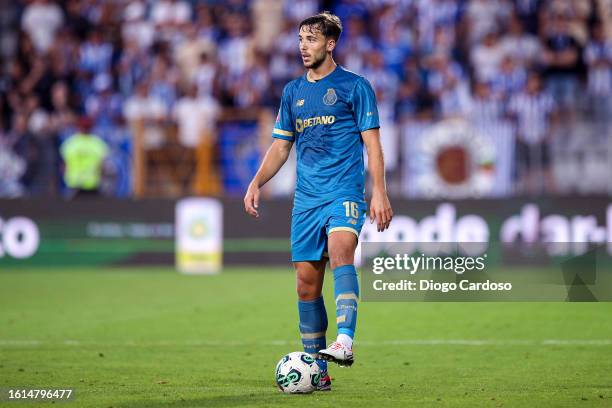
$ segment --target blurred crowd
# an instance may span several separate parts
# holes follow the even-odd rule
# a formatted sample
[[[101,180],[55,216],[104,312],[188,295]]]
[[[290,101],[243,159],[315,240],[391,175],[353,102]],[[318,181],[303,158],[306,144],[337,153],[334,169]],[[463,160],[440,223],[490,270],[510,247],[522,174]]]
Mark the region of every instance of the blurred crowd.
[[[133,135],[130,123],[138,119],[144,123],[145,148],[163,148],[165,135],[160,129],[170,122],[178,127],[178,142],[189,148],[196,148],[205,129],[214,131],[216,120],[229,109],[277,109],[283,85],[303,72],[297,49],[297,24],[304,18],[326,9],[338,14],[345,26],[334,57],[345,67],[367,77],[376,90],[383,127],[402,127],[405,123],[460,117],[476,122],[511,121],[517,129],[516,168],[533,167],[535,147],[537,164],[545,171],[549,158],[550,133],[554,124],[585,114],[601,125],[601,137],[608,138],[607,125],[611,112],[612,74],[612,0],[226,0],[33,0],[17,2],[3,0],[0,89],[0,197],[59,194],[66,188],[63,144],[76,134],[90,134],[109,147],[104,171],[112,176],[123,165],[117,157],[130,157]],[[401,163],[401,132],[386,142],[391,171]],[[129,186],[119,191],[115,185],[103,186],[99,190],[111,195],[130,195]]]

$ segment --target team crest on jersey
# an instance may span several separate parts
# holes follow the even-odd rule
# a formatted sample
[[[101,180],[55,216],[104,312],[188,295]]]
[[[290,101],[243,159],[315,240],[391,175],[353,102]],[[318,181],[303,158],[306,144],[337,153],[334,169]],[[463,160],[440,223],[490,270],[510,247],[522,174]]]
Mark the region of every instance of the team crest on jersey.
[[[328,88],[326,93],[323,97],[323,101],[325,105],[334,105],[337,101],[337,95],[334,89],[332,88]]]

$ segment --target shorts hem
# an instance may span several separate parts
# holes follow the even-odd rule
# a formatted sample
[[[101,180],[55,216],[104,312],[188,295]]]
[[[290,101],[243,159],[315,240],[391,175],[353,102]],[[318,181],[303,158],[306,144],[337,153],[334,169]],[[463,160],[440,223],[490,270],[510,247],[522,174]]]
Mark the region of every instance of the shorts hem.
[[[354,233],[357,237],[358,239],[359,237],[359,233],[356,229],[349,227],[332,227],[334,228],[330,228],[327,234],[328,236],[332,233],[338,231],[346,231]]]
[[[326,259],[324,260],[328,259],[328,256],[321,255],[320,259],[313,259],[312,257],[308,257],[292,258],[291,262],[316,262]]]

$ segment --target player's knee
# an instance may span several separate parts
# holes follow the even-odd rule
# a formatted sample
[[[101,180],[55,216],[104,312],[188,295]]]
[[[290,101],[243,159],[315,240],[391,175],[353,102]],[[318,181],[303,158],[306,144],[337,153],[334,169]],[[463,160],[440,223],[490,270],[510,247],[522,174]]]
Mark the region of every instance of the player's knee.
[[[296,287],[298,298],[303,301],[312,300],[317,298],[322,294],[316,283],[310,280],[302,278],[299,275],[297,278],[297,283]]]
[[[333,254],[330,254],[330,266],[332,270],[340,266],[347,265],[352,265],[354,262],[354,253],[351,251],[339,251]]]
[[[328,247],[330,267],[333,269],[343,265],[352,265],[354,262],[354,255],[357,241],[354,235],[348,232],[336,232],[330,236],[328,244],[329,248]]]

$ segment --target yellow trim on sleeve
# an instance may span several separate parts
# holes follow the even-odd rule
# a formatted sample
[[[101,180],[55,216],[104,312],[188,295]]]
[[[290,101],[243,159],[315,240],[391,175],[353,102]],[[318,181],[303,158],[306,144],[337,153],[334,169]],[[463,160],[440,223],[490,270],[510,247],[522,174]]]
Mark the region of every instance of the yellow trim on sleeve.
[[[329,230],[328,235],[329,235],[334,232],[339,231],[346,231],[354,233],[357,237],[358,238],[359,238],[359,234],[357,230],[353,228],[349,227],[334,227]]]
[[[293,137],[293,132],[291,132],[276,128],[273,129],[273,134],[281,135],[284,136]]]

